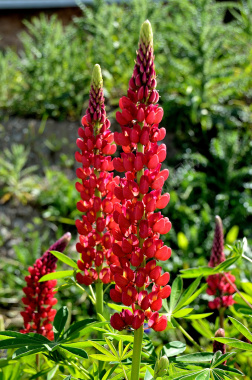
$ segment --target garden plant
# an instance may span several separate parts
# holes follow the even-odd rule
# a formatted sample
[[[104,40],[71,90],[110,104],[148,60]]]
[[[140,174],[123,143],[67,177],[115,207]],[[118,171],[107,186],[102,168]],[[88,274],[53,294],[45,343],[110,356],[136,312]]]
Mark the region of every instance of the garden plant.
[[[156,74],[153,35],[151,23],[147,19],[141,26],[138,47],[127,91],[120,98],[116,119],[121,131],[112,133],[106,111],[101,67],[96,63],[93,69],[87,110],[81,121],[82,126],[76,131],[77,147],[75,158],[78,164],[76,190],[80,194],[76,205],[78,218],[75,222],[78,235],[74,260],[63,252],[71,239],[71,234],[67,232],[30,266],[23,298],[25,309],[21,314],[24,320],[24,328],[19,332],[9,330],[0,332],[0,349],[5,352],[0,361],[0,379],[65,379],[116,380],[189,379],[193,380],[248,379],[252,376],[251,364],[252,346],[252,321],[251,282],[241,282],[237,278],[237,268],[242,262],[251,267],[252,260],[247,256],[247,239],[226,247],[229,252],[227,258],[224,251],[224,232],[221,218],[217,216],[211,255],[209,249],[209,266],[181,267],[179,272],[173,271],[172,282],[168,271],[169,259],[177,253],[168,246],[173,220],[168,219],[170,195],[166,190],[171,188],[168,168],[164,166],[167,150],[164,140],[167,130],[159,125],[164,117],[164,110],[159,104],[158,78]],[[67,306],[63,305],[56,313],[57,293],[59,289],[78,289],[96,312],[95,318],[81,318],[73,323]],[[210,296],[207,311],[202,313],[198,305],[198,298]],[[179,247],[186,251],[188,243],[181,231]],[[13,195],[24,202],[27,198],[21,197],[19,187]],[[218,154],[218,148],[213,141],[211,152]],[[59,261],[64,264],[62,270],[56,271],[56,265]],[[178,331],[181,340],[170,339]],[[201,88],[201,96],[205,97],[206,88]],[[63,284],[56,290],[57,279]],[[211,156],[208,162],[203,165],[211,165]],[[171,215],[176,218],[177,209]],[[7,183],[8,192],[11,186]]]

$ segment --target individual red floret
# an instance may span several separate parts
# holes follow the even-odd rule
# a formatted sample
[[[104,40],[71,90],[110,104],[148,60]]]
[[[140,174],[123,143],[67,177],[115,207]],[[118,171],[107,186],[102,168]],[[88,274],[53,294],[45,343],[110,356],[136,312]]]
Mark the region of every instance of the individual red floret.
[[[163,315],[160,318],[158,312],[154,312],[156,313],[153,313],[149,320],[148,325],[148,326],[156,331],[163,331],[166,329],[167,325],[167,317]]]

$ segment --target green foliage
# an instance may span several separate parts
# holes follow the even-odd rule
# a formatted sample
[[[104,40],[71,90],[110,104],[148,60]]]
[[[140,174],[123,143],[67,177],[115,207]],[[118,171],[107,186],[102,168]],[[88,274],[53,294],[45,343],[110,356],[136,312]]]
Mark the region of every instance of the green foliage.
[[[31,201],[35,199],[39,194],[41,190],[37,176],[33,173],[37,170],[37,166],[33,165],[34,166],[24,167],[26,166],[29,154],[29,150],[24,147],[23,145],[13,144],[10,150],[6,148],[0,156],[0,183],[1,187],[0,194],[0,202],[3,203],[7,202],[9,199],[14,198],[21,203],[26,204]]]
[[[67,218],[66,222],[69,223],[74,224],[73,220],[71,220],[77,213],[76,208],[76,204],[79,199],[79,196],[75,188],[75,181],[71,181],[61,170],[54,170],[49,168],[45,168],[45,176],[42,181],[42,186],[43,190],[40,194],[37,201],[39,205],[43,207],[43,217],[50,220],[54,221],[59,219],[64,221],[64,218]]]
[[[4,107],[11,107],[11,112],[22,115],[35,115],[39,116],[48,115],[62,120],[67,115],[72,116],[80,113],[83,100],[88,91],[87,80],[87,68],[81,42],[76,35],[74,28],[71,25],[65,29],[60,21],[54,16],[49,19],[45,15],[41,14],[39,18],[33,18],[31,22],[24,21],[28,31],[22,33],[20,36],[23,48],[20,58],[15,57],[15,61],[10,61],[12,57],[11,53],[7,52],[5,58],[2,54],[2,60],[6,60],[10,62],[11,68],[14,66],[17,73],[10,81],[10,86],[7,90],[7,80],[4,89],[8,95],[7,103],[2,103]],[[7,77],[8,73],[13,71],[2,63],[3,77]]]

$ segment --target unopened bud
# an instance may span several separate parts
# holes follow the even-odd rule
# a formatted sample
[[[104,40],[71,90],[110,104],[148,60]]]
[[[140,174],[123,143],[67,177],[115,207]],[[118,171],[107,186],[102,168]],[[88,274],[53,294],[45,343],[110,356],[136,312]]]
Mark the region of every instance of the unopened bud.
[[[140,43],[143,42],[146,47],[150,45],[152,48],[153,44],[153,34],[151,24],[149,20],[145,20],[141,27],[140,34]]]
[[[213,343],[213,353],[220,351],[224,354],[226,353],[226,346],[225,344],[214,340]],[[225,333],[224,329],[221,328],[217,330],[215,334],[215,337],[225,337]],[[226,361],[222,363],[224,364],[222,365],[226,365]]]
[[[95,64],[92,75],[91,86],[93,86],[94,89],[96,93],[97,93],[100,88],[102,88],[103,84],[102,74],[101,72],[101,68],[99,64]]]
[[[169,361],[167,357],[166,356],[162,356],[156,363],[154,371],[154,378],[161,377],[163,377],[167,372],[169,364]]]

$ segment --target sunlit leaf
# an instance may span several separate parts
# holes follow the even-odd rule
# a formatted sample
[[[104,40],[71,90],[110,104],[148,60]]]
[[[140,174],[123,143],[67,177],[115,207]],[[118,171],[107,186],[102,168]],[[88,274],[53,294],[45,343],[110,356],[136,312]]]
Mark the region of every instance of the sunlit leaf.
[[[56,279],[65,278],[71,276],[73,276],[74,272],[73,270],[65,270],[67,271],[62,271],[54,272],[47,274],[40,278],[39,281],[40,282],[48,281]]]

